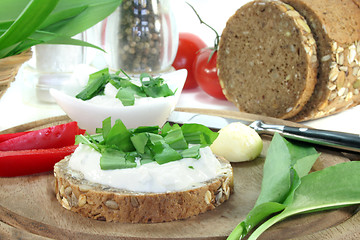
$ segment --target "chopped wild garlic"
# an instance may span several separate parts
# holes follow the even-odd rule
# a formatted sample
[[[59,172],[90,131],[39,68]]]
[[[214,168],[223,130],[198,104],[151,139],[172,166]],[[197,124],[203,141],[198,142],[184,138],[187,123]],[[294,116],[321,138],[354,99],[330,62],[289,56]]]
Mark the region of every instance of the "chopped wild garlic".
[[[144,164],[155,161],[159,164],[164,164],[173,161],[179,160],[183,158],[200,158],[199,149],[202,147],[209,146],[218,136],[218,132],[213,132],[208,128],[199,124],[185,124],[181,126],[177,124],[171,125],[167,123],[161,128],[157,126],[152,126],[140,127],[133,129],[127,129],[121,120],[116,120],[114,125],[111,127],[111,118],[108,118],[103,121],[102,128],[97,129],[97,134],[84,136],[79,134],[76,138],[76,144],[82,143],[91,147],[102,154],[100,161],[100,165],[102,170],[114,169],[131,168],[137,166],[136,159],[140,159],[140,164]]]
[[[140,74],[140,81],[141,85],[139,86],[133,83],[133,79],[130,78],[125,72],[121,70],[114,74],[110,74],[108,68],[103,69],[90,75],[88,82],[86,86],[81,92],[76,95],[76,98],[83,100],[88,100],[98,95],[103,95],[106,84],[111,83],[118,91],[116,97],[121,101],[124,106],[130,106],[134,105],[136,97],[150,97],[154,98],[171,96],[175,94],[164,81],[164,79],[160,77],[153,78],[150,74],[144,73]],[[126,77],[121,77],[119,73],[123,73]]]

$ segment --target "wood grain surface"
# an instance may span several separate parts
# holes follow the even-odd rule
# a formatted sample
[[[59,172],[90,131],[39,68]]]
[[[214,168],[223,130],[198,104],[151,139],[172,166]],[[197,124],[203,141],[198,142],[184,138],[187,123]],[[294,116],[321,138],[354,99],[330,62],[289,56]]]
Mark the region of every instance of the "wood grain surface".
[[[264,149],[260,157],[253,161],[233,164],[235,181],[235,190],[228,201],[214,210],[189,219],[167,223],[147,224],[127,224],[103,222],[85,218],[65,209],[57,202],[54,192],[54,178],[52,172],[13,178],[0,178],[0,239],[33,239],[37,240],[52,239],[224,239],[245,216],[253,206],[259,193],[262,176],[262,170],[267,148],[271,138],[264,135]],[[260,239],[301,239],[305,240],[322,239],[360,239],[360,215],[356,212],[357,206],[335,210],[296,216],[288,219],[272,227],[262,235]],[[249,120],[261,119],[268,123],[286,124],[293,126],[301,126],[300,124],[264,117],[236,112],[214,110],[192,109],[176,109],[182,111],[206,113],[221,116],[229,116],[240,119]],[[349,155],[323,148],[317,148],[322,154],[313,167],[314,171],[342,162],[350,161],[349,156],[353,156],[358,159],[358,155]],[[54,118],[45,119],[6,130],[2,133],[8,133],[36,129],[69,121],[68,117],[63,116]]]

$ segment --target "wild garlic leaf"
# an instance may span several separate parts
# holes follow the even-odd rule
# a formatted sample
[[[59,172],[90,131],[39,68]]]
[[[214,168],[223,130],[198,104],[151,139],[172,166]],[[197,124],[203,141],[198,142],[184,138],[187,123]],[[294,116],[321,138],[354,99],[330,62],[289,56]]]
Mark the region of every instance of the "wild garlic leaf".
[[[180,153],[183,158],[192,158],[199,159],[201,157],[199,152],[200,146],[201,145],[196,145],[192,146],[188,148],[181,151]]]
[[[199,144],[203,147],[204,146],[209,146],[217,137],[219,133],[211,131],[210,129],[203,125],[199,124],[185,124],[181,126],[181,128],[184,136],[186,140],[189,144]]]
[[[14,0],[1,0],[1,4],[0,5],[2,9],[6,9],[6,11],[2,11],[0,15],[0,23],[8,21],[15,21],[15,20],[21,13],[25,8],[29,2],[31,0],[16,0],[16,5]]]
[[[88,100],[92,98],[97,95],[103,94],[105,87],[109,80],[109,72],[108,68],[105,68],[90,75],[89,78],[88,82],[84,89],[74,97],[81,99],[82,100]]]
[[[65,25],[75,17],[80,14],[86,9],[88,8],[88,6],[83,4],[79,6],[75,5],[77,4],[70,6],[72,7],[62,9],[62,8],[58,6],[63,4],[61,0],[60,2],[54,10],[49,16],[41,25],[39,29],[46,31],[54,32],[56,31],[56,27],[64,26]]]
[[[78,39],[74,39],[70,37],[66,36],[60,36],[56,34],[50,32],[40,31],[35,31],[32,35],[19,44],[17,45],[13,45],[12,48],[12,52],[15,53],[19,53],[26,50],[35,45],[46,43],[47,44],[58,44],[69,45],[80,46],[91,47],[102,51],[104,50],[94,45],[84,41]]]
[[[76,138],[76,144],[80,143],[85,144],[93,148],[101,154],[106,152],[106,156],[102,158],[101,162],[102,169],[126,168],[131,166],[136,167],[136,165],[127,162],[135,162],[136,157],[142,164],[152,162],[156,162],[159,164],[164,164],[173,161],[179,160],[183,158],[193,158],[198,159],[200,156],[199,150],[201,146],[196,145],[189,148],[181,129],[179,125],[170,126],[168,123],[162,129],[158,126],[143,126],[133,129],[127,129],[120,119],[116,120],[113,126],[110,117],[103,120],[102,127],[97,129],[97,134],[85,136],[81,135]],[[197,134],[202,134],[202,130],[206,132],[206,136],[210,134],[206,131],[212,131],[205,126],[197,124],[197,129],[192,126],[192,130],[196,130]],[[121,158],[118,162],[115,155],[118,151]],[[116,151],[110,151],[112,149]]]
[[[131,142],[131,134],[130,132],[123,123],[122,121],[116,119],[115,123],[109,131],[106,137],[107,138],[104,138],[106,146],[107,145],[112,146],[120,150],[125,152],[134,151],[135,149]]]
[[[45,19],[46,19],[57,4],[59,0],[31,0],[26,7],[7,30],[0,37],[0,49],[3,50],[7,49],[12,46],[18,44],[25,39],[35,32]],[[3,56],[0,57],[4,57],[9,55],[9,52],[2,52]]]
[[[118,91],[115,97],[119,99],[124,106],[133,106],[135,103],[137,97],[154,97],[152,98],[165,97],[174,95],[174,93],[164,81],[162,78],[154,78],[147,74],[145,75],[149,77],[149,81],[142,81],[143,78],[140,78],[141,86],[136,85],[122,69],[121,72],[125,74],[126,78],[121,77],[116,74],[110,74],[109,69],[105,68],[95,73],[91,74],[86,87],[79,93],[74,97],[84,100],[88,100],[96,96],[104,93],[105,85],[108,83],[112,84]],[[144,77],[144,73],[142,76]]]
[[[91,47],[100,48],[80,40],[70,40],[69,38],[82,32],[95,25],[109,15],[121,4],[122,0],[47,0],[0,0],[0,9],[7,9],[0,16],[0,59],[1,58],[17,54],[28,49],[30,47],[41,43],[58,44],[67,44]],[[47,32],[52,34],[50,39],[48,34],[40,39],[38,32]],[[1,30],[6,30],[3,33]],[[37,33],[37,36],[32,35]]]
[[[288,193],[291,186],[291,178],[290,174],[291,162],[291,156],[286,140],[278,134],[275,134],[271,142],[266,155],[266,159],[264,165],[263,176],[260,194],[255,205],[256,206],[266,202],[277,202],[281,203],[286,197]]]
[[[122,102],[123,106],[133,106],[135,103],[135,94],[136,92],[134,91],[129,87],[124,88],[120,87],[116,95],[116,99],[117,98]]]
[[[360,204],[360,162],[355,161],[338,164],[309,174],[301,178],[301,183],[297,189],[295,190],[292,202],[280,213],[271,218],[257,228],[248,239],[250,240],[257,239],[263,232],[276,223],[283,220],[288,217],[299,214],[337,208],[354,204]]]
[[[254,228],[262,221],[267,219],[270,215],[279,211],[291,202],[294,193],[301,183],[301,176],[307,175],[319,155],[313,147],[301,146],[291,143],[277,133],[276,133],[273,138],[268,149],[264,165],[261,191],[254,207],[247,216],[234,230],[228,238],[233,239],[234,236],[242,238],[246,236],[250,230]],[[268,208],[263,207],[269,205]],[[270,206],[276,206],[273,208]]]
[[[72,9],[86,6],[86,8],[79,14],[72,18],[64,26],[60,26],[51,29],[51,32],[67,36],[74,36],[77,34],[82,32],[91,27],[105,18],[109,15],[121,4],[122,0],[66,0],[61,0],[57,6],[54,10],[53,14],[60,12],[74,10]],[[58,20],[59,24],[61,21],[59,18]],[[43,23],[47,25],[47,22]],[[61,16],[60,14],[57,16]]]
[[[135,148],[138,153],[143,154],[145,153],[145,148],[146,150],[147,143],[149,139],[148,134],[146,132],[142,132],[135,135],[131,136],[131,141]]]
[[[256,206],[249,212],[245,220],[238,224],[236,227],[228,237],[227,239],[230,240],[236,240],[244,238],[253,227],[256,226],[262,221],[272,214],[275,213],[282,211],[285,207],[285,205],[279,203],[273,202],[267,202]]]
[[[106,148],[102,153],[102,154],[100,158],[100,165],[101,169],[106,170],[117,169],[122,168],[120,169],[127,168],[133,168],[137,166],[137,164],[123,152],[115,149],[110,148]]]

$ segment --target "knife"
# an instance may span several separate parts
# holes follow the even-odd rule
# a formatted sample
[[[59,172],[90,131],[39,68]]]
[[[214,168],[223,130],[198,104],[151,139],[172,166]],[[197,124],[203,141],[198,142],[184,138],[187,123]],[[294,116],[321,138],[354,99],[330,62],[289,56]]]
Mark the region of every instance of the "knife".
[[[254,122],[232,118],[228,118],[210,115],[177,111],[173,111],[168,119],[169,122],[181,124],[190,123],[196,123],[204,125],[212,129],[218,130],[233,122],[240,122],[254,129],[259,134],[273,135],[276,132],[286,138],[318,145],[356,152],[360,152],[360,134],[354,134],[341,132],[315,129],[304,127],[294,127],[282,125],[267,124],[260,120],[252,121]]]

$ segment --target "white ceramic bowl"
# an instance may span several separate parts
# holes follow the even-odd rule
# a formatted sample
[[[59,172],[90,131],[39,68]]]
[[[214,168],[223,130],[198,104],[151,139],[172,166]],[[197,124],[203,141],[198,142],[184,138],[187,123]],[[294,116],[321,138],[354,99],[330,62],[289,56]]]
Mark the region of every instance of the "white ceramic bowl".
[[[75,95],[79,92],[80,86],[72,86],[67,89],[60,90],[50,89],[50,93],[57,103],[73,121],[77,121],[80,128],[86,129],[88,133],[92,134],[95,133],[96,128],[100,128],[102,125],[102,121],[108,117],[112,118],[113,125],[116,119],[121,119],[127,128],[135,128],[141,126],[152,126],[156,125],[161,126],[166,122],[170,114],[174,109],[178,101],[187,76],[187,69],[183,69],[172,72],[163,74],[161,76],[165,81],[171,90],[176,91],[175,95],[164,98],[154,98],[147,102],[138,105],[130,106],[98,105],[100,104],[85,101],[75,98]]]

